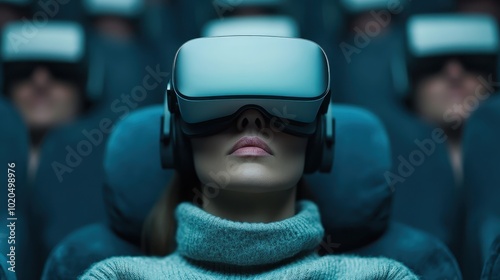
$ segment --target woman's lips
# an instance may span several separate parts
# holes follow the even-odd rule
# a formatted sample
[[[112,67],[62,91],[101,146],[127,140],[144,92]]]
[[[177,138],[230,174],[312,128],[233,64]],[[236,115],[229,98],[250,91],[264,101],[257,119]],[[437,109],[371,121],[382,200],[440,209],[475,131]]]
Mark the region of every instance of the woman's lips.
[[[273,154],[271,150],[267,144],[263,140],[258,137],[253,136],[253,137],[246,136],[237,141],[228,154],[239,156],[268,156]]]

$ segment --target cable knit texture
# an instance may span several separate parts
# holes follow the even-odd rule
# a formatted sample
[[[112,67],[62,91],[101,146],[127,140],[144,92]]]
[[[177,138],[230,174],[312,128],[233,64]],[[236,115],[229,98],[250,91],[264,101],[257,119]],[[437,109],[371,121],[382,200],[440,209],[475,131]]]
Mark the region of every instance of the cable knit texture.
[[[178,226],[176,239],[178,246],[174,253],[166,257],[116,257],[105,260],[92,266],[80,279],[88,280],[94,279],[265,279],[387,279],[408,280],[418,279],[411,271],[398,262],[383,258],[365,258],[341,255],[318,256],[315,250],[319,246],[324,234],[317,206],[308,200],[298,201],[296,215],[281,221],[269,223],[251,223],[230,221],[210,214],[190,203],[182,203],[175,209]]]

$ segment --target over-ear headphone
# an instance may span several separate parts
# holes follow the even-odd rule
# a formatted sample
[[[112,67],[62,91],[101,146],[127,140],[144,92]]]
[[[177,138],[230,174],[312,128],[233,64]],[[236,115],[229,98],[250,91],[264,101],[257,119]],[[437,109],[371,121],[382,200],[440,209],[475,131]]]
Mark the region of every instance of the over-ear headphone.
[[[306,156],[304,169],[304,173],[313,173],[317,171],[327,173],[331,171],[334,156],[335,122],[332,115],[331,108],[331,103],[326,114],[318,116],[316,132],[309,138],[306,152]]]
[[[164,114],[161,121],[160,148],[161,161],[163,169],[173,168],[182,174],[194,174],[195,171],[192,150],[188,137],[182,132],[179,113],[175,110],[171,113],[169,109],[168,92],[165,99]],[[333,118],[330,104],[325,115],[319,115],[316,121],[317,125],[316,131],[313,135],[309,137],[306,152],[304,173],[313,173],[317,171],[324,172],[330,172],[333,164],[334,152],[335,130],[335,121]]]

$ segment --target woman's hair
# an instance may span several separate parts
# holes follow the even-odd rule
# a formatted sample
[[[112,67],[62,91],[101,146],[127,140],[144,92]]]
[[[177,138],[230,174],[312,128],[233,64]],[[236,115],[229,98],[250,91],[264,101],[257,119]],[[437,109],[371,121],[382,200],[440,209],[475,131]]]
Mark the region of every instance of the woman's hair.
[[[182,176],[176,171],[173,175],[169,183],[163,193],[150,212],[143,225],[141,240],[141,248],[144,253],[148,255],[157,255],[161,256],[169,254],[175,250],[175,243],[176,221],[174,215],[175,209],[177,205],[184,201],[193,201],[194,197],[194,188],[199,188],[200,183],[196,178],[198,176]],[[194,178],[190,180],[187,178]],[[193,186],[191,189],[189,186]]]
[[[144,253],[148,255],[159,256],[164,256],[173,252],[176,247],[175,237],[177,226],[174,214],[177,205],[184,201],[195,202],[195,190],[200,191],[201,184],[197,176],[181,175],[177,172],[174,172],[174,175],[163,193],[152,209],[144,223],[142,231],[141,242],[141,248]],[[302,177],[297,184],[297,193],[296,200],[309,199],[312,197],[309,192],[309,188]]]

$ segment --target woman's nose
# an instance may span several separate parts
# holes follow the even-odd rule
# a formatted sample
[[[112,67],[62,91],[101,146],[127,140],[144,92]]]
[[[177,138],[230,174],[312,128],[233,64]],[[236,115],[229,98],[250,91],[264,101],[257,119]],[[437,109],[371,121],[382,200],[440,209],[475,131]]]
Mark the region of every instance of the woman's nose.
[[[237,130],[242,131],[246,129],[254,129],[259,130],[263,128],[265,124],[265,120],[262,114],[257,110],[253,109],[249,109],[247,110],[246,110],[238,117],[236,125],[237,125]]]

